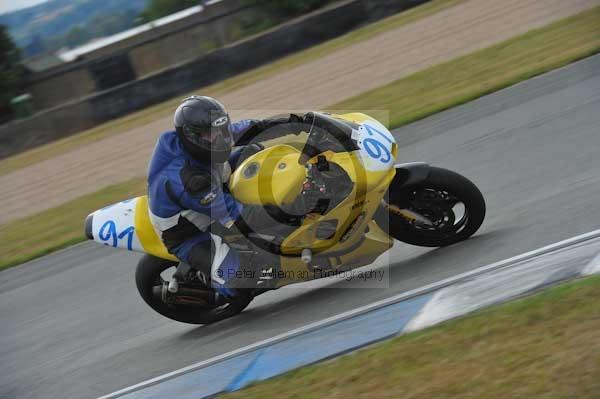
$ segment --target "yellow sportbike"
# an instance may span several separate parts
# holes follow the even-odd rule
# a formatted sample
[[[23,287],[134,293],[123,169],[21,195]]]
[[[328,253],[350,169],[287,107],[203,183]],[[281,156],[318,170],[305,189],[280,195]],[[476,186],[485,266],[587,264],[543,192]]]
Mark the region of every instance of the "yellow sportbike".
[[[418,246],[441,247],[465,240],[478,230],[485,216],[485,201],[479,189],[468,179],[454,172],[422,163],[396,163],[398,148],[393,135],[378,121],[362,113],[343,114],[309,113],[305,134],[265,145],[262,150],[245,153],[230,177],[226,189],[247,208],[258,207],[276,222],[261,230],[243,221],[230,230],[212,224],[213,240],[222,240],[239,253],[241,261],[240,272],[235,276],[241,296],[226,300],[215,294],[206,276],[192,274],[174,287],[170,277],[179,263],[165,248],[154,229],[149,218],[147,197],[143,196],[117,203],[90,214],[85,223],[86,237],[105,245],[144,253],[136,269],[136,285],[144,301],[160,314],[178,321],[197,324],[207,324],[232,316],[242,311],[256,295],[288,285],[348,272],[373,262],[393,245],[394,239]]]

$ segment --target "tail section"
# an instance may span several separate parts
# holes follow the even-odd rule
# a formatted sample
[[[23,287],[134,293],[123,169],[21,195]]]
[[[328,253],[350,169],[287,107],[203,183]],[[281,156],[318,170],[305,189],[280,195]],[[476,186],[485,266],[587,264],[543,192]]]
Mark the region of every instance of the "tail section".
[[[147,197],[141,196],[110,205],[87,216],[85,223],[85,233],[87,238],[107,246],[148,253],[155,256],[171,260],[177,260],[166,249],[157,235],[149,219]]]

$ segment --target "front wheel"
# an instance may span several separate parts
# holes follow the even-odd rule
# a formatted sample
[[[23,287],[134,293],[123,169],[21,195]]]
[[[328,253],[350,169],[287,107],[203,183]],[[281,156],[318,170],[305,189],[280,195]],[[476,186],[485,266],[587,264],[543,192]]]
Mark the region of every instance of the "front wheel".
[[[167,303],[163,298],[165,283],[169,273],[169,269],[175,270],[177,263],[146,254],[140,260],[136,269],[136,286],[143,300],[153,309],[160,314],[171,319],[181,322],[193,324],[209,324],[232,316],[241,312],[251,301],[253,297],[241,297],[233,301],[218,305],[217,304],[204,306]],[[189,302],[196,298],[190,297],[181,297]]]
[[[459,174],[442,168],[430,167],[430,173],[426,179],[408,187],[403,186],[399,179],[394,179],[384,197],[383,203],[374,215],[375,222],[385,231],[397,240],[413,245],[429,247],[440,247],[449,245],[466,239],[476,232],[484,220],[486,208],[484,198],[480,191],[471,181]]]

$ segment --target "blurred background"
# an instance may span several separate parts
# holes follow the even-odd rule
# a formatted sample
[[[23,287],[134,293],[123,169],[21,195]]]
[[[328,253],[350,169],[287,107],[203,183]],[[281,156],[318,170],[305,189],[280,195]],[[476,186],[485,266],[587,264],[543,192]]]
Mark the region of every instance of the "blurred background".
[[[202,86],[218,81],[333,37],[394,12],[416,5],[425,1],[338,2],[332,11],[285,27],[282,23],[330,5],[331,0],[283,1],[253,0],[138,0],[127,1],[63,0],[30,1],[2,2],[0,21],[0,42],[3,59],[1,73],[0,123],[16,122],[0,127],[1,157],[65,136]],[[276,26],[280,27],[263,37],[247,40]],[[18,140],[10,131],[21,131]],[[29,118],[40,113],[40,118]]]

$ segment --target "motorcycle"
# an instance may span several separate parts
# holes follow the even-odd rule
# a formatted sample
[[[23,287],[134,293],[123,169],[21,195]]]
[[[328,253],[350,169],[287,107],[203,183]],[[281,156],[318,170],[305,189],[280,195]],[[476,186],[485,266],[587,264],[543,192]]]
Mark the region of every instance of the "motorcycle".
[[[230,317],[240,312],[258,295],[284,286],[352,270],[372,263],[393,245],[394,239],[417,246],[442,247],[467,239],[477,231],[484,219],[486,207],[482,193],[470,180],[455,172],[419,162],[395,164],[398,148],[393,136],[383,124],[365,114],[353,113],[339,115],[310,112],[310,127],[299,143],[278,143],[242,157],[229,178],[228,189],[237,201],[247,206],[260,206],[278,222],[272,230],[256,231],[250,227],[221,231],[212,237],[224,241],[238,252],[244,266],[242,296],[225,300],[211,288],[210,278],[219,278],[213,270],[209,279],[189,268],[185,278],[176,282],[168,274],[178,267],[179,261],[165,249],[150,220],[146,195],[126,200],[98,210],[88,216],[84,225],[87,238],[105,245],[145,253],[137,265],[135,279],[139,294],[148,305],[163,316],[185,323],[208,324]]]

